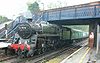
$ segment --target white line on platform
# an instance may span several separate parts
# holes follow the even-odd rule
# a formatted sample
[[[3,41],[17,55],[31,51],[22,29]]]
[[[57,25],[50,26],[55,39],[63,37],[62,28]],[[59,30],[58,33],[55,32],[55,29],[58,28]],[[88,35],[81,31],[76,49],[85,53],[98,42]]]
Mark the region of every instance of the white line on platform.
[[[82,47],[76,51],[67,57],[67,58],[60,62],[61,63],[67,63],[65,62],[75,54],[81,50],[81,49],[85,47]]]
[[[85,54],[82,56],[79,62],[80,63],[82,63],[84,59],[90,50],[89,46],[86,50]]]

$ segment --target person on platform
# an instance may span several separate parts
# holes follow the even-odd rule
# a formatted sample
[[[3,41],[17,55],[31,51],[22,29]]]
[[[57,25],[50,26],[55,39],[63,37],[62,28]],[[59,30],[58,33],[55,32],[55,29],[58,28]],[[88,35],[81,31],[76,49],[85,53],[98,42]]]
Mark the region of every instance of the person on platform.
[[[89,39],[89,44],[88,44],[90,48],[93,48],[94,40],[94,33],[92,32],[90,32]]]

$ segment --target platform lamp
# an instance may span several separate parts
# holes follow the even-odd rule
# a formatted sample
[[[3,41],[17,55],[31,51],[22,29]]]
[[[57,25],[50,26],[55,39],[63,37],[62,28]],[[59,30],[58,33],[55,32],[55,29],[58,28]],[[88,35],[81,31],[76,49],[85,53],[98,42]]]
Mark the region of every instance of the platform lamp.
[[[8,33],[7,28],[7,24],[5,24],[5,31],[6,39],[8,38],[7,31]]]
[[[43,19],[44,18],[44,14],[43,16],[44,12],[44,3],[40,3],[43,5],[42,14]]]
[[[43,9],[42,9],[44,12],[44,3],[40,3],[43,5]]]
[[[42,16],[42,21],[44,18],[44,14],[43,16],[44,12],[44,3],[40,3],[43,5]],[[43,25],[42,27],[42,33],[43,31]]]

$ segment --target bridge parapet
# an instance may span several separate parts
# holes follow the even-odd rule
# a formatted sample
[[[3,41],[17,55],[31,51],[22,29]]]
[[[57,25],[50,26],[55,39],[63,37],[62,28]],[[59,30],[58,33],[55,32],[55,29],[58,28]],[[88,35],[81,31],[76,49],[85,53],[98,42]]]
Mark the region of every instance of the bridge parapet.
[[[60,20],[64,20],[75,19],[83,19],[87,18],[85,19],[90,18],[100,18],[100,1],[96,1],[98,2],[94,2],[86,4],[71,6],[67,7],[59,8],[48,10],[43,11],[42,14],[43,15],[41,19],[41,20],[48,21]],[[38,16],[39,16],[39,15],[38,14]]]

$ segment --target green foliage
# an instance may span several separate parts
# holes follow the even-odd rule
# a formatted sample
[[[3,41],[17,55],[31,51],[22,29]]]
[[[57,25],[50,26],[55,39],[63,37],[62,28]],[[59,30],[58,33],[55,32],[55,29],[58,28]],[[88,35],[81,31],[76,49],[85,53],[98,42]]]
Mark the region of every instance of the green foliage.
[[[89,26],[87,25],[70,25],[72,26],[67,26],[71,28],[77,29],[88,32],[89,30]]]
[[[62,7],[61,6],[61,4],[57,3],[49,3],[48,6],[49,9],[58,8]]]
[[[58,8],[63,7],[63,6],[65,3],[59,0],[59,1],[49,3],[47,6],[49,9]]]
[[[87,32],[89,31],[89,25],[68,25],[70,26],[66,25],[63,25],[63,27],[68,27],[74,29],[81,30]]]
[[[0,23],[3,23],[8,21],[10,20],[6,17],[2,16],[0,16]]]
[[[35,2],[31,4],[28,4],[28,11],[29,9],[31,13],[35,13],[39,11],[40,11],[39,6],[40,5],[36,2]]]

